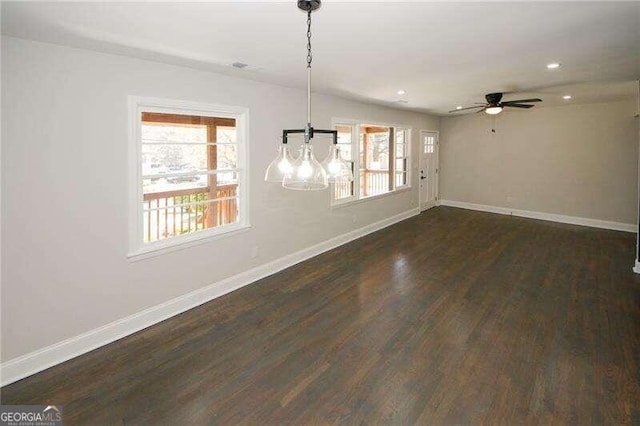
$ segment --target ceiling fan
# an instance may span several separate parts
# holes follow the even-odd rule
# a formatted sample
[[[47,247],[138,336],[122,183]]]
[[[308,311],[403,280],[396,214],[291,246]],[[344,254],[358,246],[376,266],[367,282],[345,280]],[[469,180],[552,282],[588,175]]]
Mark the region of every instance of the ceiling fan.
[[[532,102],[542,102],[542,100],[538,98],[514,100],[510,101],[501,102],[504,93],[490,93],[485,96],[487,103],[476,106],[461,108],[449,111],[449,113],[453,113],[471,109],[480,109],[476,112],[484,111],[488,114],[493,115],[498,114],[502,111],[504,107],[525,108],[531,108],[535,105],[525,104]]]

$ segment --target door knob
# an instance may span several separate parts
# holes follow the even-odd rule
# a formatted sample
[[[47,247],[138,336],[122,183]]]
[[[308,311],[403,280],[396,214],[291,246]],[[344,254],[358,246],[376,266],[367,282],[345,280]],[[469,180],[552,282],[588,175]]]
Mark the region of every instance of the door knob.
[[[421,176],[420,179],[422,180],[427,178],[425,176]]]

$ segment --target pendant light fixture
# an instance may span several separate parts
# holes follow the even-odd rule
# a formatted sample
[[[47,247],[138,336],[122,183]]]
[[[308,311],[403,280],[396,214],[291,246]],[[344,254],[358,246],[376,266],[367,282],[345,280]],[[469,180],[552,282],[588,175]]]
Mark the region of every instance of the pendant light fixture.
[[[331,130],[314,129],[311,124],[311,64],[312,60],[311,43],[311,14],[321,6],[321,0],[297,0],[298,8],[307,13],[307,123],[305,129],[284,129],[282,135],[282,143],[278,150],[278,154],[268,167],[265,174],[265,182],[280,182],[284,188],[295,190],[319,190],[326,189],[329,183],[353,182],[353,173],[348,163],[341,157],[337,142],[337,131]],[[330,149],[329,154],[322,164],[315,158],[312,147],[311,142],[316,134],[331,134],[333,138],[333,143]],[[289,134],[304,134],[304,142],[300,150],[297,159],[293,159],[288,147],[288,138]]]
[[[282,144],[278,148],[278,153],[275,159],[270,164],[267,169],[265,176],[265,181],[270,182],[282,182],[285,176],[293,171],[293,160],[286,144]]]

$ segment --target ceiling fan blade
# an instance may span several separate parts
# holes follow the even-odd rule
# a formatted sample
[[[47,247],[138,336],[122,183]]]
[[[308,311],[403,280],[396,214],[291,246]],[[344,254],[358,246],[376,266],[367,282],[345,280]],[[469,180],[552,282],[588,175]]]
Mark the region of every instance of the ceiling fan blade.
[[[478,108],[484,108],[484,105],[480,106],[474,106],[458,109],[453,110],[449,111],[449,113],[453,113],[466,110]]]
[[[526,108],[530,108],[534,107],[534,105],[520,104],[513,103],[509,104],[510,103],[503,103],[502,105],[503,107],[507,107]]]
[[[531,98],[533,99],[528,99],[514,100],[502,102],[503,105],[512,104],[522,103],[535,102],[542,102],[542,100],[538,98]]]
[[[486,105],[485,107],[481,107],[483,108],[478,111],[475,113],[480,113],[485,111],[487,109]]]

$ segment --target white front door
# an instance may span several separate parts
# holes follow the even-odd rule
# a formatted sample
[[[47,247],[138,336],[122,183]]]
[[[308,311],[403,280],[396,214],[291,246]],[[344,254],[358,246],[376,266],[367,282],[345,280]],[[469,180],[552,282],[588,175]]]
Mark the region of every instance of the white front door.
[[[420,210],[426,210],[436,205],[438,188],[438,132],[420,131],[420,171],[419,175],[420,189]]]

